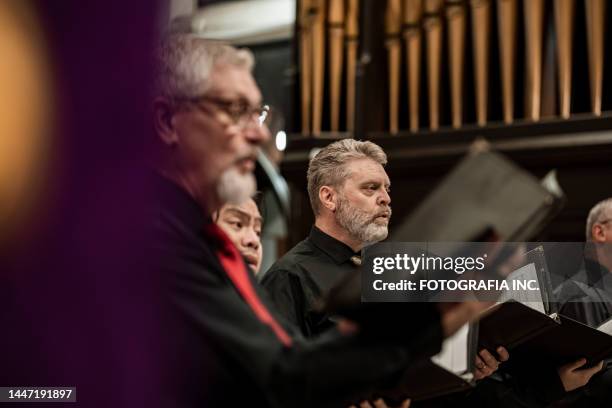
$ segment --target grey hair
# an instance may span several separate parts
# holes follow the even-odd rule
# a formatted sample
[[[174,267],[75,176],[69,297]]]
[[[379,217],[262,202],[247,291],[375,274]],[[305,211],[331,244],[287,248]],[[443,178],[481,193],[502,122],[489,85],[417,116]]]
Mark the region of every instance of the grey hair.
[[[592,241],[592,229],[595,224],[605,221],[606,217],[612,217],[612,197],[603,200],[599,202],[591,209],[587,218],[586,227],[586,241]]]
[[[387,165],[387,157],[382,148],[374,143],[367,141],[360,141],[352,139],[344,139],[332,143],[322,149],[310,160],[307,173],[307,188],[312,209],[315,215],[319,215],[320,210],[319,191],[322,186],[335,186],[339,188],[350,174],[347,165],[352,160],[368,158],[383,166]]]
[[[157,54],[156,92],[158,96],[163,96],[169,98],[194,98],[205,94],[210,87],[209,77],[214,67],[220,64],[226,64],[232,66],[242,67],[251,71],[254,65],[254,57],[248,49],[239,49],[222,42],[205,39],[192,34],[176,33],[167,36],[162,42]]]

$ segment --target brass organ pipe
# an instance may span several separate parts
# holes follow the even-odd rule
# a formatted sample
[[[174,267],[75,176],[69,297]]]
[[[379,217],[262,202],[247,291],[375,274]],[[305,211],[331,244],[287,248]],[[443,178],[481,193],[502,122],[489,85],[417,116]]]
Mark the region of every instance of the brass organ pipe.
[[[329,45],[330,86],[330,130],[336,133],[339,129],[341,92],[343,64],[344,24],[344,0],[329,0],[329,25],[328,29]]]
[[[448,31],[449,70],[451,91],[451,123],[454,128],[458,128],[462,126],[463,110],[463,85],[465,29],[466,22],[465,9],[462,1],[447,1],[446,12]]]
[[[473,40],[476,95],[476,110],[477,124],[480,126],[485,126],[487,119],[488,89],[488,68],[489,54],[490,0],[472,0],[471,3],[473,19]]]
[[[355,123],[355,90],[358,42],[359,0],[348,0],[347,4],[346,25],[345,31],[346,39],[346,54],[347,76],[346,101],[346,128],[348,132],[353,132]]]
[[[442,0],[425,0],[424,9],[426,14],[423,25],[426,37],[427,63],[428,77],[429,113],[430,129],[435,130],[439,129],[440,83],[440,74],[442,46],[442,22],[440,16]]]
[[[525,115],[528,120],[536,121],[540,120],[541,110],[542,67],[542,40],[544,0],[524,0],[526,53],[527,70],[526,75],[526,110]]]
[[[559,99],[560,113],[561,117],[567,119],[570,115],[572,67],[572,44],[573,28],[574,6],[574,0],[555,0],[554,7],[557,41],[557,55],[559,90]]]
[[[399,96],[401,53],[400,30],[401,32],[401,0],[387,0],[387,6],[385,18],[386,44],[388,55],[389,93],[389,130],[391,134],[397,134],[399,130]]]
[[[604,28],[605,0],[585,0],[587,27],[588,54],[589,58],[590,87],[592,112],[596,115],[601,115],[602,93],[603,70],[604,56]]]
[[[514,120],[514,90],[515,68],[516,32],[517,8],[517,0],[497,0],[498,10],[498,20],[500,60],[502,93],[503,113],[504,122],[508,124]]]
[[[312,35],[311,26],[312,22],[310,12],[310,0],[300,0],[299,7],[300,45],[300,84],[301,106],[301,130],[304,135],[310,134],[311,130],[310,124],[311,118],[312,88]]]
[[[419,108],[420,86],[421,48],[421,29],[419,25],[422,15],[422,11],[423,7],[422,0],[405,0],[403,10],[403,21],[405,26],[403,35],[405,41],[407,60],[407,77],[409,104],[409,110],[410,132],[417,132],[419,127]]]
[[[312,26],[313,60],[313,74],[312,78],[313,84],[313,107],[312,130],[313,137],[320,136],[322,117],[323,100],[324,78],[325,54],[325,0],[313,0],[312,6],[314,22]]]

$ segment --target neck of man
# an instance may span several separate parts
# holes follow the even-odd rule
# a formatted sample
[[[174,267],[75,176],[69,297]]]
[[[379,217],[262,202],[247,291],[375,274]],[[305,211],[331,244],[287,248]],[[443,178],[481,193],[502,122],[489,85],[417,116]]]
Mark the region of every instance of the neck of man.
[[[208,217],[212,215],[214,211],[218,210],[222,205],[214,200],[215,194],[211,193],[207,194],[202,191],[213,191],[215,188],[204,189],[196,187],[196,184],[186,175],[181,172],[166,168],[161,168],[157,170],[161,176],[167,179],[181,188],[197,202],[206,217]]]
[[[333,217],[332,218],[324,216],[317,216],[315,222],[315,226],[323,232],[348,246],[355,252],[359,252],[364,246],[363,242],[355,238],[345,229],[339,225]]]
[[[596,249],[597,257],[596,261],[601,265],[605,267],[609,272],[612,272],[612,242],[602,244],[598,244]]]

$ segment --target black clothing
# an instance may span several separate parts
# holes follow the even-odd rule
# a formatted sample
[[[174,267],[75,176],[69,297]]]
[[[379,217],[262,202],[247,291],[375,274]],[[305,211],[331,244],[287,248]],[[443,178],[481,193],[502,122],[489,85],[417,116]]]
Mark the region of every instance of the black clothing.
[[[597,327],[607,320],[612,316],[612,272],[608,271],[604,266],[593,260],[586,258],[579,272],[561,284],[555,291],[555,296],[559,304],[559,313],[592,327]]]
[[[160,179],[160,205],[154,212],[153,234],[156,243],[150,252],[151,260],[162,274],[167,303],[164,316],[168,335],[166,347],[170,365],[164,390],[166,396],[165,407],[324,407],[331,406],[342,407],[370,396],[369,392],[390,382],[417,356],[434,354],[439,350],[441,342],[440,316],[434,307],[415,324],[419,342],[403,337],[384,343],[371,338],[368,342],[361,335],[345,337],[333,330],[315,341],[304,341],[297,333],[292,347],[284,347],[270,328],[260,322],[230,281],[215,254],[216,242],[204,233],[204,225],[209,222],[193,199],[172,183]],[[256,286],[257,293],[266,304],[265,291]]]
[[[302,335],[309,337],[319,335],[334,325],[327,314],[319,312],[318,308],[320,301],[330,289],[348,274],[355,271],[358,267],[352,258],[361,254],[353,252],[351,248],[313,226],[309,235],[306,239],[299,243],[276,262],[270,268],[263,276],[262,284],[268,291],[278,310],[288,320],[301,330]]]

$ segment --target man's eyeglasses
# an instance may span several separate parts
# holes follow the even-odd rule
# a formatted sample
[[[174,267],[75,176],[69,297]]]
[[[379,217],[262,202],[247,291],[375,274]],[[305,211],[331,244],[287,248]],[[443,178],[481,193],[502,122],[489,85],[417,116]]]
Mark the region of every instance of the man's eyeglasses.
[[[271,108],[267,105],[257,106],[253,106],[244,100],[240,99],[236,100],[232,100],[209,96],[199,96],[201,97],[177,99],[183,101],[188,102],[200,107],[202,102],[207,102],[213,105],[228,116],[233,124],[243,128],[245,128],[254,123],[260,126],[269,124],[271,116]]]

